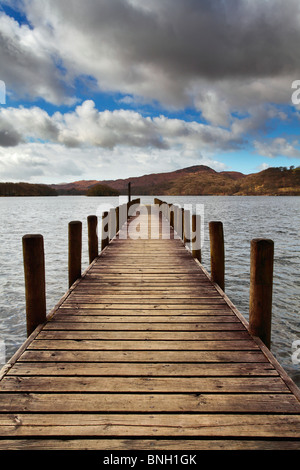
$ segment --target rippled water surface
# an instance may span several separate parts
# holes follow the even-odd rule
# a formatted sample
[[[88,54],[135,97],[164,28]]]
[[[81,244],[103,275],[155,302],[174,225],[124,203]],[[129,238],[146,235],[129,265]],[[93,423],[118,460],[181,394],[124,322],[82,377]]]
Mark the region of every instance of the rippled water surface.
[[[300,339],[300,299],[299,295],[300,279],[300,248],[299,239],[300,217],[300,197],[219,197],[215,196],[197,197],[168,197],[162,196],[163,200],[180,204],[192,204],[194,210],[204,211],[204,242],[202,250],[202,261],[205,268],[210,271],[208,225],[209,220],[222,220],[224,227],[226,266],[225,291],[243,315],[248,319],[250,263],[250,242],[252,238],[264,237],[274,239],[275,247],[272,332],[272,342],[271,349],[276,358],[296,383],[300,386],[300,365],[291,363],[292,342]],[[22,256],[22,236],[27,233],[41,233],[44,237],[47,293],[47,311],[51,310],[68,288],[67,273],[68,253],[68,222],[80,219],[83,223],[83,243],[82,266],[84,270],[88,265],[87,230],[86,220],[88,215],[96,214],[99,216],[110,205],[118,206],[119,198],[96,198],[80,196],[63,197],[0,198],[1,233],[0,258],[0,364],[9,359],[26,339],[23,261]],[[153,197],[141,197],[142,203],[153,203]]]

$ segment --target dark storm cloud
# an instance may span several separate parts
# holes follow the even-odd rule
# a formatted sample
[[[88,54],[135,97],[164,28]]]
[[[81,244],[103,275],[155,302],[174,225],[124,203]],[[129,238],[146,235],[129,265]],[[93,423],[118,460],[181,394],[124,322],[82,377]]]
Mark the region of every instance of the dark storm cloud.
[[[66,2],[53,0],[55,18],[63,18],[66,25],[72,25],[92,38],[99,38],[114,58],[130,63],[155,65],[167,73],[177,73],[179,77],[202,77],[216,79],[239,76],[266,76],[299,70],[299,59],[297,51],[300,38],[299,21],[299,2],[295,0],[275,0],[271,1],[259,0],[246,1],[228,0],[156,0],[147,2],[147,6],[140,6],[144,2],[115,0],[90,0],[83,5],[81,0],[73,0]],[[96,50],[99,44],[95,42],[93,46]]]
[[[203,83],[210,86],[221,81],[274,78],[299,73],[300,69],[298,46],[300,39],[299,19],[300,15],[300,5],[298,0],[213,0],[150,0],[143,2],[136,0],[77,0],[42,2],[38,0],[22,0],[23,8],[31,25],[31,29],[3,22],[6,34],[0,58],[7,63],[10,80],[13,84],[17,76],[21,77],[23,69],[23,85],[20,79],[17,86],[27,88],[30,94],[42,96],[49,101],[63,101],[65,90],[62,82],[71,86],[75,78],[81,76],[93,77],[101,89],[121,92],[143,97],[147,100],[155,99],[170,106],[185,106],[194,103],[196,84],[203,87]],[[61,68],[55,67],[60,62]]]

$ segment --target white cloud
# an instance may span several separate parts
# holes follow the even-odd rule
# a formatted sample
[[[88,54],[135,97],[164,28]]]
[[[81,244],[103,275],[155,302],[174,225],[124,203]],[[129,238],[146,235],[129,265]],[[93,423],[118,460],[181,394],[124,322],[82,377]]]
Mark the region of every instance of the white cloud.
[[[2,107],[0,110],[0,125],[2,125],[3,129],[14,129],[14,132],[19,135],[19,141],[15,142],[15,145],[27,139],[46,140],[51,140],[56,141],[58,137],[58,129],[55,123],[47,113],[47,112],[37,107],[26,108],[22,107],[16,108],[6,108]],[[0,136],[0,146],[2,144]]]
[[[113,166],[114,173],[123,175],[125,165],[128,175],[144,174],[148,169],[152,173],[151,165],[159,164],[161,168],[165,167],[166,171],[194,164],[199,161],[214,168],[223,169],[223,165],[217,163],[215,155],[229,151],[237,151],[246,147],[243,135],[262,127],[266,115],[276,116],[276,111],[272,108],[256,108],[249,117],[234,120],[230,128],[223,128],[212,125],[169,118],[162,115],[151,118],[132,110],[98,111],[93,101],[89,100],[84,102],[73,111],[65,113],[57,112],[50,116],[46,111],[36,107],[0,108],[0,136],[1,162],[0,175],[1,179],[12,178],[17,174],[30,175],[29,167],[33,177],[50,174],[54,177],[61,175],[60,181],[75,175],[81,176],[96,173],[104,166],[106,173],[110,172],[109,165]],[[265,157],[273,158],[279,156],[300,157],[299,142],[294,140],[290,142],[283,138],[278,138],[271,140],[254,139],[255,152]]]
[[[263,162],[262,164],[256,167],[257,172],[258,171],[262,171],[267,169],[271,166],[267,163]]]
[[[202,112],[202,116],[210,123],[214,125],[228,127],[230,124],[231,118],[230,109],[228,105],[225,100],[218,100],[215,94],[207,94],[204,99],[202,104],[198,105]]]
[[[7,89],[13,91],[13,97],[28,97],[32,99],[37,97],[41,97],[48,101],[56,104],[63,103],[72,103],[74,100],[69,97],[67,93],[67,88],[64,82],[65,78],[56,66],[57,53],[54,42],[46,39],[39,28],[31,28],[26,25],[21,25],[12,18],[0,12],[0,63],[4,65],[1,68],[1,78],[6,84]]]
[[[135,111],[126,110],[104,111],[98,111],[93,101],[89,100],[76,107],[75,111],[64,113],[56,112],[53,116],[49,116],[45,111],[37,107],[27,108],[0,108],[0,122],[4,132],[6,128],[11,135],[18,137],[10,139],[12,146],[25,141],[43,141],[57,143],[70,147],[85,147],[91,146],[112,149],[118,146],[145,148],[155,148],[163,150],[176,147],[186,148],[192,146],[195,150],[199,148],[206,150],[229,149],[237,148],[242,143],[242,139],[228,130],[195,122],[188,122],[177,119],[170,119],[162,115],[154,118],[146,117]]]
[[[28,108],[0,108],[0,123],[11,138],[10,146],[6,140],[0,149],[0,180],[24,179],[51,182],[86,178],[90,179],[92,175],[99,175],[99,179],[113,178],[126,172],[128,176],[154,172],[169,171],[186,166],[201,163],[221,170],[225,167],[212,158],[216,150],[229,148],[237,146],[236,138],[231,139],[230,132],[212,126],[175,119],[169,119],[164,116],[154,118],[144,117],[137,112],[125,110],[99,112],[92,101],[86,101],[72,112],[50,116],[43,110],[36,107]],[[0,144],[2,138],[0,129]]]
[[[266,157],[273,158],[280,156],[283,156],[291,158],[300,158],[300,143],[296,140],[292,142],[288,142],[285,138],[277,137],[277,138],[266,140],[268,141],[254,141],[254,146],[258,154]]]
[[[117,147],[113,149],[100,149],[93,147],[86,148],[83,153],[80,148],[67,148],[59,144],[43,144],[30,142],[26,144],[22,144],[17,147],[12,147],[5,149],[0,147],[0,181],[26,181],[49,184],[53,183],[70,182],[83,179],[111,179],[124,178],[146,174],[171,171],[187,166],[201,164],[209,166],[217,170],[222,170],[226,167],[207,154],[193,151],[177,149],[165,150],[162,159],[161,150],[153,148],[147,151],[134,147]]]
[[[6,149],[0,148],[0,181],[19,181],[44,182],[51,183],[58,179],[60,182],[66,176],[72,179],[81,177],[87,168],[87,162],[80,152],[76,149],[69,151],[64,147],[57,144],[49,144],[31,143],[21,144],[17,147],[11,147]]]

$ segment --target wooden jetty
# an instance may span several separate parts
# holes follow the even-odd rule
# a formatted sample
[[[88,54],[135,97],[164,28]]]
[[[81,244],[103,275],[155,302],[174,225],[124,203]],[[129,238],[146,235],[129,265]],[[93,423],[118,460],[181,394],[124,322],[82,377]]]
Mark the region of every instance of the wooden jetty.
[[[72,283],[69,290],[43,322],[33,329],[26,342],[3,369],[0,378],[0,449],[44,449],[167,450],[285,450],[300,449],[300,392],[260,338],[250,333],[249,325],[217,283],[213,281],[199,261],[199,250],[195,258],[172,227],[170,238],[163,233],[176,223],[166,208],[161,217],[159,211],[139,214],[140,231],[147,235],[155,221],[160,223],[160,238],[147,237],[136,239],[124,236],[137,220],[137,216],[123,220],[110,241],[80,277]]]

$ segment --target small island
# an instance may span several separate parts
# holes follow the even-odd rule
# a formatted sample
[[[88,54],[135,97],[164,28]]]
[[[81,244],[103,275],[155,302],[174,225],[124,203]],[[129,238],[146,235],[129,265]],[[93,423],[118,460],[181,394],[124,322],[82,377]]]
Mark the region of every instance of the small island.
[[[86,193],[87,196],[118,196],[120,195],[119,191],[104,184],[96,184],[96,185],[89,188]]]

